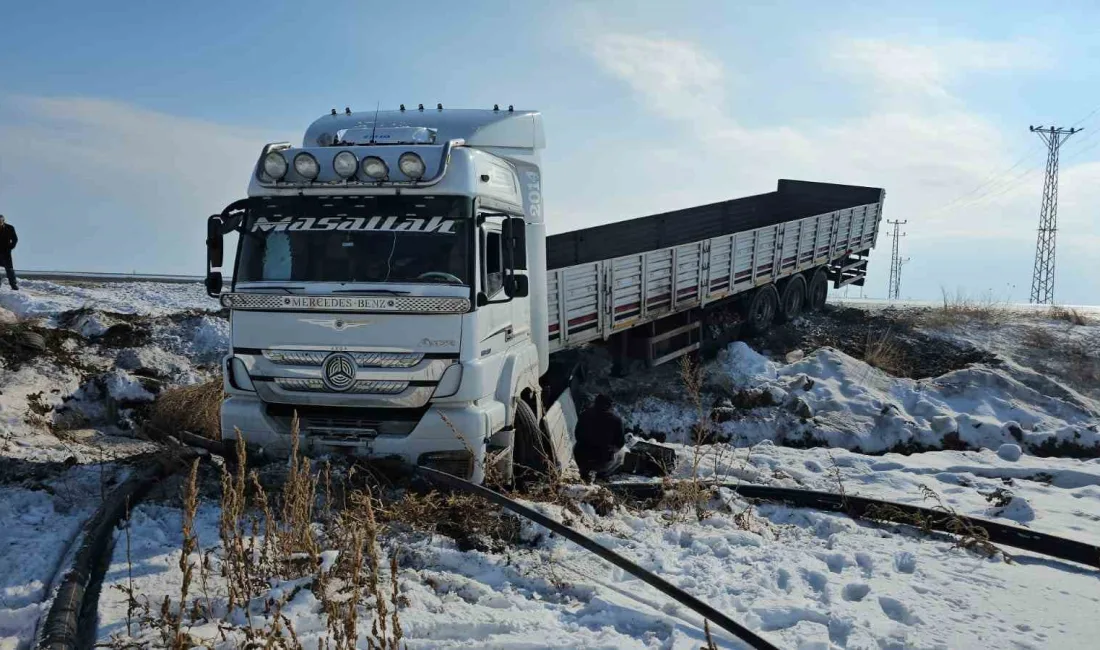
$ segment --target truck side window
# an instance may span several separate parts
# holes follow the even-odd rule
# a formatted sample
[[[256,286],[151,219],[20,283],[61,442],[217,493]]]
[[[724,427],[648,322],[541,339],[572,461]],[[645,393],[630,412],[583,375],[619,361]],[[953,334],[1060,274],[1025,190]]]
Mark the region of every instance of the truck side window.
[[[503,286],[503,269],[501,249],[502,243],[501,233],[497,231],[486,231],[484,241],[484,255],[483,259],[485,272],[484,281],[486,295],[491,297],[501,290]]]

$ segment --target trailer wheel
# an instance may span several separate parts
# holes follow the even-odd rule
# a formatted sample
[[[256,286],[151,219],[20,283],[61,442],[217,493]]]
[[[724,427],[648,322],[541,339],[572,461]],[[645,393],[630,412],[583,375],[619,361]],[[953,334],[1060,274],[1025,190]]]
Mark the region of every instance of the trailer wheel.
[[[828,292],[828,278],[824,268],[819,268],[815,272],[810,280],[807,293],[806,306],[807,311],[817,311],[823,308],[826,303]]]
[[[546,436],[539,425],[535,413],[527,402],[522,399],[517,399],[516,404],[514,445],[512,454],[513,466],[513,476],[520,481],[536,478],[540,475],[545,475],[553,462],[553,451]]]
[[[774,286],[770,284],[759,288],[755,291],[748,305],[745,315],[746,326],[749,334],[756,335],[765,332],[775,319],[779,302],[778,293]]]
[[[785,284],[779,302],[779,308],[776,315],[776,321],[781,323],[793,320],[800,315],[804,307],[806,292],[806,281],[801,275],[793,275]]]

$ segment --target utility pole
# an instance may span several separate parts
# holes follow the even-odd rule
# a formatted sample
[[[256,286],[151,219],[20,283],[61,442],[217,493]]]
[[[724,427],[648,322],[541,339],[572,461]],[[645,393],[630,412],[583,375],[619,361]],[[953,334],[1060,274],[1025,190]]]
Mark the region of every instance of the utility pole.
[[[902,261],[899,254],[899,250],[900,238],[906,235],[900,231],[900,226],[906,224],[907,220],[900,221],[896,220],[888,220],[887,223],[893,226],[892,241],[892,249],[890,270],[888,292],[888,300],[896,300],[899,298],[900,286],[900,276]]]
[[[1059,158],[1060,147],[1071,135],[1082,130],[1078,128],[1065,129],[1060,127],[1029,126],[1030,131],[1038,134],[1047,145],[1048,152],[1034,263],[1030,302],[1034,304],[1054,304],[1054,279],[1055,271]]]

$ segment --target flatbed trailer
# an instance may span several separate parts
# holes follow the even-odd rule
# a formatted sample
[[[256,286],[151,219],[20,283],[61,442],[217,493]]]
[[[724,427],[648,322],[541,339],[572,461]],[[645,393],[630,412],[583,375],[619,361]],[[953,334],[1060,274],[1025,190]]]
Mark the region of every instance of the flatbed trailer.
[[[876,240],[885,192],[877,188],[786,180],[780,180],[777,191],[555,235],[547,238],[549,348],[552,353],[585,345],[649,324],[658,324],[743,295],[757,287],[781,284],[794,276],[824,268],[834,288],[865,282],[868,255]],[[698,348],[699,319],[686,318],[670,327],[651,327],[645,348],[647,360],[652,366]],[[681,335],[688,343],[660,354],[653,351],[656,346]]]

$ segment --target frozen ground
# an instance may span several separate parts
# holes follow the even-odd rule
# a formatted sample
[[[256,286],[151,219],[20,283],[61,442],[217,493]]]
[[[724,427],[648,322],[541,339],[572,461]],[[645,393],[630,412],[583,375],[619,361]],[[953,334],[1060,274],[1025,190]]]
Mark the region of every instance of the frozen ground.
[[[679,453],[678,476],[687,477],[698,452],[701,478],[821,489],[949,508],[1100,544],[1100,462],[1093,453],[1100,410],[1087,382],[1097,350],[1086,350],[1097,326],[1073,326],[1031,314],[997,322],[921,325],[931,339],[974,346],[995,361],[954,363],[926,377],[892,376],[837,348],[803,349],[801,359],[775,344],[770,359],[736,343],[707,366],[702,409],[678,386],[674,367],[615,390],[622,412],[641,432],[663,434]],[[771,505],[750,506],[726,491],[701,520],[689,512],[619,506],[599,516],[592,506],[537,505],[689,591],[785,648],[1090,648],[1100,633],[1098,572],[1023,552],[991,559],[955,548],[952,540],[901,527],[869,525],[840,515]],[[0,293],[0,306],[67,334],[73,354],[52,353],[18,364],[6,357],[0,375],[0,510],[7,525],[0,528],[0,649],[25,647],[48,600],[48,583],[115,468],[82,465],[146,450],[119,412],[130,409],[136,419],[147,399],[164,387],[203,379],[227,342],[225,322],[216,312],[199,287],[157,286],[78,288],[28,282],[25,294]],[[398,526],[385,535],[385,548],[398,555],[402,627],[410,648],[697,648],[703,645],[702,622],[640,582],[536,527],[524,524],[520,540],[477,547]],[[127,642],[127,584],[156,615],[164,596],[179,598],[181,514],[175,485],[162,498],[137,507],[129,530],[130,562],[121,530],[101,595],[99,642]],[[312,583],[272,581],[267,606],[257,602],[252,625],[269,625],[276,602],[306,648],[326,634],[325,616]],[[221,557],[216,481],[206,490],[196,521],[200,557],[210,566],[206,587],[192,586],[192,596],[224,610],[226,591],[218,570]],[[213,646],[234,648],[241,638],[198,623],[189,632]],[[162,646],[159,634],[132,614],[129,632],[145,646]],[[1033,354],[1036,329],[1053,337],[1052,354]],[[84,414],[78,435],[57,424],[69,410]],[[373,611],[363,606],[358,622],[361,646],[369,633]],[[702,411],[707,445],[689,447]],[[713,630],[719,648],[741,647],[721,630]],[[811,331],[818,325],[809,318],[797,327]]]
[[[126,283],[88,284],[60,283],[37,280],[25,280],[20,283],[20,291],[0,290],[0,306],[22,318],[52,316],[67,311],[88,307],[103,311],[132,314],[159,315],[190,310],[217,311],[221,306],[208,296],[200,283],[190,284],[146,283],[142,282]]]

